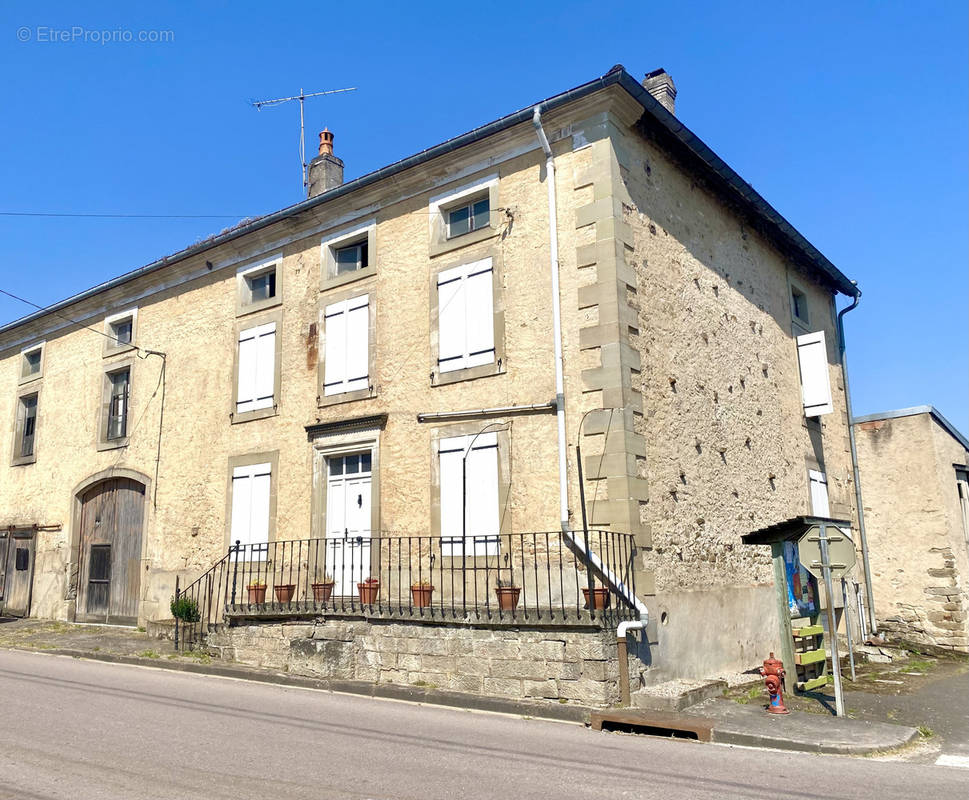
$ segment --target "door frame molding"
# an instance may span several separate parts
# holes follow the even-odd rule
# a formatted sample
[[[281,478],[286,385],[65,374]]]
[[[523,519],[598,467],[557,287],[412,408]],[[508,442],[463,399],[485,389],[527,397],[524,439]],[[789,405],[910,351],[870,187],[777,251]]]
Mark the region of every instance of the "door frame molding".
[[[371,451],[371,519],[370,524],[371,538],[380,533],[380,437],[382,426],[367,429],[323,434],[313,437],[311,537],[315,539],[324,539],[326,535],[326,511],[328,480],[326,459],[331,456]]]
[[[143,505],[139,578],[139,615],[147,587],[147,581],[142,580],[144,568],[148,561],[148,535],[153,508],[149,500],[151,496],[151,478],[139,471],[123,467],[113,467],[92,474],[73,487],[71,496],[72,500],[69,560],[64,600],[69,601],[68,614],[70,621],[76,620],[80,556],[79,549],[80,545],[82,510],[82,495],[97,484],[113,479],[122,478],[132,480],[144,486],[145,501]]]

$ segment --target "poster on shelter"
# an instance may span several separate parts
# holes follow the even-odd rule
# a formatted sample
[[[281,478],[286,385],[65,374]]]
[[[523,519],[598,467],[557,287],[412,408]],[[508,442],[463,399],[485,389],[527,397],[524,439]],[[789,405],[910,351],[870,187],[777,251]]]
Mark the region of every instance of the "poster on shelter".
[[[817,601],[818,593],[816,578],[807,571],[800,563],[797,542],[784,542],[784,558],[787,583],[789,608],[792,618],[807,617],[818,613]]]

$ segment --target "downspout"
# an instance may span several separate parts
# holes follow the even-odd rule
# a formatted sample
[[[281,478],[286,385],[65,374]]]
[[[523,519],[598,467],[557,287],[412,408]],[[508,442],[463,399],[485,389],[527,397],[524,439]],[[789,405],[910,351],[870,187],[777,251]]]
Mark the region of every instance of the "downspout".
[[[840,311],[837,316],[840,358],[844,387],[852,467],[859,526],[859,532],[865,578],[865,586],[871,637],[877,636],[877,628],[866,531],[860,474],[858,463],[853,413],[850,392],[846,354],[846,342],[844,329],[843,316],[854,309],[859,304],[861,293],[856,287],[857,293],[854,297],[851,304]]]
[[[541,122],[541,106],[534,106],[532,121],[542,148],[546,157],[546,180],[548,192],[550,258],[555,366],[555,383],[557,414],[561,530],[566,533],[569,529],[569,517],[564,382],[564,375],[562,347],[557,229],[557,213],[554,157]]]
[[[533,111],[532,122],[546,158],[549,216],[550,264],[551,276],[558,440],[561,530],[574,548],[582,549],[570,530],[568,496],[567,451],[565,420],[564,374],[562,348],[557,229],[557,215],[554,156],[541,122],[541,105],[536,105]],[[639,616],[638,620],[620,622],[617,631],[618,657],[620,676],[620,690],[623,703],[629,705],[630,693],[626,635],[629,630],[645,630],[649,619],[649,612],[644,603],[609,570],[591,550],[586,553],[590,563],[612,587],[615,591],[635,608]]]

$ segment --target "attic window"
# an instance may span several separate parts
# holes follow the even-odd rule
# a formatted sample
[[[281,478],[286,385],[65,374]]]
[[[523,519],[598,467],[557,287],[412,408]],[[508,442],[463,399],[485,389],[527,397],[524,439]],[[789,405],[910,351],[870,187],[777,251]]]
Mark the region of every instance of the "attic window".
[[[487,192],[481,196],[459,206],[447,210],[447,238],[449,239],[490,226],[490,198]]]
[[[110,316],[105,319],[104,328],[105,337],[103,355],[107,357],[133,349],[137,334],[137,309],[133,308]]]
[[[237,270],[237,286],[238,292],[237,315],[245,315],[260,310],[278,305],[281,301],[282,284],[281,257],[277,255],[273,257]]]
[[[248,303],[256,303],[276,297],[276,270],[274,265],[268,269],[262,272],[255,274],[247,275],[246,280],[248,292]]]
[[[43,349],[41,345],[22,351],[21,380],[30,380],[41,376],[42,368],[42,361]]]
[[[365,235],[360,241],[334,249],[335,275],[341,275],[367,268],[369,264],[369,244],[368,239]]]
[[[131,316],[123,319],[110,323],[110,329],[112,338],[116,341],[117,345],[126,345],[132,343],[133,333],[133,321]]]
[[[792,315],[795,321],[807,326],[810,323],[807,298],[804,292],[792,285],[791,290],[791,303]]]

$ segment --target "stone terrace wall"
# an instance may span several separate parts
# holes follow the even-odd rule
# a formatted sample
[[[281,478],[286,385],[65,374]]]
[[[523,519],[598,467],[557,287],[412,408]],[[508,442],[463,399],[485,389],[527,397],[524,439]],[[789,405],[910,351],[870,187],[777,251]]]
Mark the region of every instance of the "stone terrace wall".
[[[534,630],[472,628],[460,625],[423,624],[337,619],[312,622],[276,622],[228,627],[209,636],[209,648],[223,657],[245,664],[282,670],[301,676],[429,686],[468,693],[519,699],[571,701],[600,706],[619,701],[617,648],[615,631],[568,629]]]

